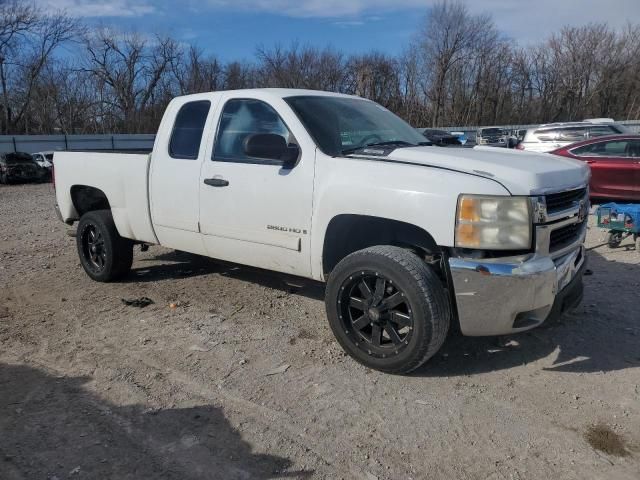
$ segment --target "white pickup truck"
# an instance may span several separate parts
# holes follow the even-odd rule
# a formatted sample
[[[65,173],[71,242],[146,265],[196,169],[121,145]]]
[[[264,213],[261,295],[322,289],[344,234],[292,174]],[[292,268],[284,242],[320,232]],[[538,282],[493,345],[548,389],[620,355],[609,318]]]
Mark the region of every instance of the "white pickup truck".
[[[326,282],[326,309],[330,325],[339,343],[352,357],[371,368],[398,373],[410,372],[428,360],[441,346],[451,327],[471,336],[509,334],[530,329],[576,305],[582,297],[583,244],[587,228],[589,168],[579,162],[548,155],[479,147],[472,149],[446,149],[427,145],[423,136],[384,107],[359,97],[313,91],[281,89],[259,89],[198,94],[174,99],[167,108],[150,155],[95,153],[55,153],[56,206],[64,223],[77,222],[77,248],[82,265],[92,279],[105,282],[118,279],[130,272],[134,244],[157,245]]]

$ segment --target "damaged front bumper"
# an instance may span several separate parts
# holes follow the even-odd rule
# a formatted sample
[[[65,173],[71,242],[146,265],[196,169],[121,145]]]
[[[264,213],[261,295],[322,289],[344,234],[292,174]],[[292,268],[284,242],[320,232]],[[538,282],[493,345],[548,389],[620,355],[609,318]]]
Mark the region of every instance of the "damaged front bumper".
[[[578,304],[582,298],[582,276],[585,265],[585,248],[581,245],[577,249],[557,259],[535,256],[525,261],[485,260],[476,260],[457,258],[450,258],[449,263],[454,289],[458,316],[461,330],[464,335],[475,336],[504,335],[524,331],[540,325],[551,316],[557,316]]]

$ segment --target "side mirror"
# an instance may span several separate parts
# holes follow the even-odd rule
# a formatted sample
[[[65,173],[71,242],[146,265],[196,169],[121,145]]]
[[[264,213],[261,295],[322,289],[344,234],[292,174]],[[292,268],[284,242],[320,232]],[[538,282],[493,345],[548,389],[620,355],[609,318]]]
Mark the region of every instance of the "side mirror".
[[[289,169],[294,167],[299,157],[299,147],[296,145],[287,145],[286,139],[280,135],[268,133],[258,133],[247,136],[244,141],[244,150],[245,154],[251,157],[282,161],[283,163],[283,168]]]

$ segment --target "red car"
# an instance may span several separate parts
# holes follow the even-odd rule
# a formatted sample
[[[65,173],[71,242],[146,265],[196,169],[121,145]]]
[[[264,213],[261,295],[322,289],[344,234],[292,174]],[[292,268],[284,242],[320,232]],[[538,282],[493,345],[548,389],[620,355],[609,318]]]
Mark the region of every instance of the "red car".
[[[569,145],[555,150],[550,153],[586,162],[590,165],[592,176],[590,184],[590,198],[610,199],[634,201],[640,201],[640,135],[633,135],[623,134],[621,135],[601,136]]]

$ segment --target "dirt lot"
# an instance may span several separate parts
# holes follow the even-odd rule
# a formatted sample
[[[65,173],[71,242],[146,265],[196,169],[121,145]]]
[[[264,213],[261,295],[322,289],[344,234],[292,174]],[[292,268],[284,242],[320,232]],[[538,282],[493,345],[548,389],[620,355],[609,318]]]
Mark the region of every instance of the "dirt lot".
[[[132,275],[123,283],[105,285],[91,282],[78,263],[74,242],[52,213],[53,193],[50,185],[0,186],[0,479],[112,478],[239,479],[257,478],[466,479],[640,479],[640,258],[629,239],[615,252],[601,245],[605,234],[593,227],[589,234],[591,276],[586,277],[585,304],[559,324],[510,338],[452,338],[428,365],[412,376],[390,376],[367,370],[345,356],[331,336],[324,314],[321,285],[291,287],[282,276],[196,258],[160,248],[136,254]],[[156,302],[144,308],[129,307],[120,300],[146,296]]]

